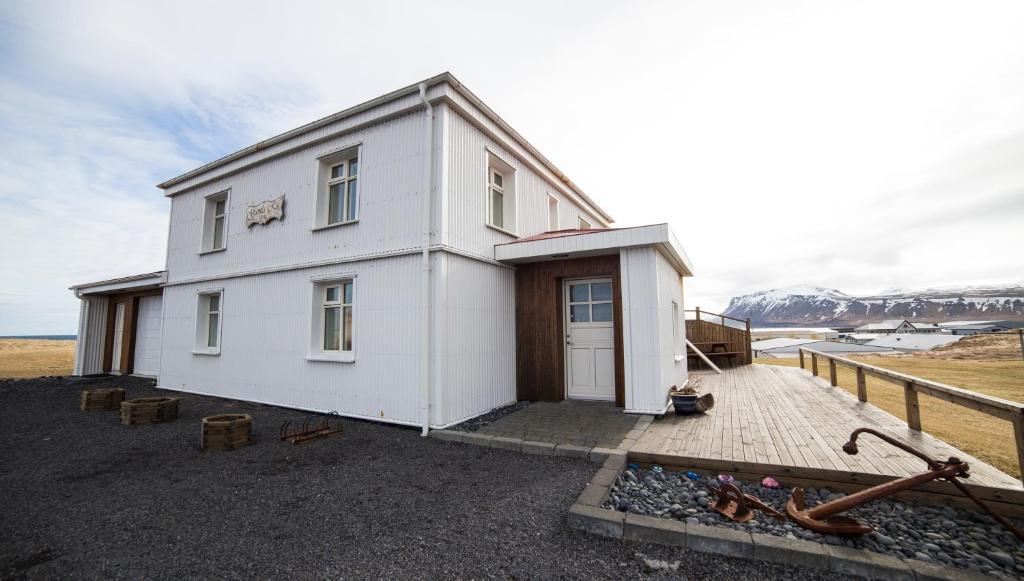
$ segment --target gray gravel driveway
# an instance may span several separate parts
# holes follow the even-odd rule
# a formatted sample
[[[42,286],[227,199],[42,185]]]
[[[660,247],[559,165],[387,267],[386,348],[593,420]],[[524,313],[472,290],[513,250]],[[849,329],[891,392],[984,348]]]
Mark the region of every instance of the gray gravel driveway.
[[[13,579],[90,578],[174,579],[187,578],[633,578],[649,574],[635,554],[682,564],[676,576],[692,579],[824,579],[816,572],[594,537],[566,528],[566,511],[598,467],[585,461],[523,454],[424,439],[416,430],[345,419],[344,435],[298,447],[277,441],[277,428],[284,419],[304,416],[294,410],[184,395],[176,423],[133,428],[119,424],[116,412],[79,412],[79,383],[64,379],[0,381],[0,577]],[[203,452],[198,447],[200,417],[229,411],[253,414],[256,444],[233,452]],[[139,378],[110,378],[88,387],[123,386],[131,398],[168,393]],[[665,571],[650,575],[669,579]]]

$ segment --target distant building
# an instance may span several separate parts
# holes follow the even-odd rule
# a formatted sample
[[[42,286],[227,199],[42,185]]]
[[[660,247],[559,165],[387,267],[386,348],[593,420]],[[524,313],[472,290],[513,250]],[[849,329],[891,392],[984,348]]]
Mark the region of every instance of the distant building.
[[[751,346],[755,357],[794,357],[798,355],[800,347],[827,353],[842,354],[864,354],[893,352],[892,348],[834,341],[821,341],[779,338],[753,342]]]
[[[916,333],[926,334],[933,333],[941,333],[946,332],[942,327],[935,323],[915,322],[909,322],[914,328]]]
[[[911,333],[915,332],[915,328],[909,321],[902,319],[894,319],[892,320],[885,320],[879,323],[871,323],[859,326],[853,330],[857,333],[873,333],[880,334],[903,333]]]
[[[839,336],[839,332],[833,328],[815,327],[779,327],[777,328],[755,328],[751,329],[751,336],[753,340],[761,339],[782,338],[823,340],[837,339]]]
[[[849,333],[845,334],[841,334],[840,339],[846,342],[851,343],[864,344],[879,337],[878,333]]]
[[[923,334],[917,333],[895,333],[878,336],[864,345],[870,347],[893,349],[899,351],[914,351],[927,350],[959,341],[962,337],[950,334],[928,333]]]
[[[987,333],[993,333],[1007,331],[1016,328],[997,322],[990,323],[966,324],[947,327],[951,334],[957,336],[966,336]]]

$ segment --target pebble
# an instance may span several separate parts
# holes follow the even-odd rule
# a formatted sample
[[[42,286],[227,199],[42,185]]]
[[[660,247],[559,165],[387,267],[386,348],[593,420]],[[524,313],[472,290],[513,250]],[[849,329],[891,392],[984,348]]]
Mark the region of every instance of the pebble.
[[[692,479],[681,473],[655,473],[639,468],[626,470],[615,484],[604,506],[621,511],[680,520],[688,524],[722,526],[739,530],[867,550],[899,557],[919,559],[978,571],[1017,575],[1024,570],[1024,553],[1014,537],[984,514],[950,507],[940,507],[896,500],[886,500],[865,504],[843,514],[877,528],[870,534],[858,539],[819,534],[802,528],[789,521],[779,523],[756,512],[755,520],[744,523],[733,522],[710,508],[710,489],[720,486],[714,475]],[[744,493],[755,495],[767,504],[783,512],[791,493],[791,488],[772,489],[736,481]],[[809,506],[844,497],[844,493],[821,489],[808,489],[804,493]],[[650,571],[664,571],[668,569],[646,567]],[[672,563],[664,562],[670,571]]]

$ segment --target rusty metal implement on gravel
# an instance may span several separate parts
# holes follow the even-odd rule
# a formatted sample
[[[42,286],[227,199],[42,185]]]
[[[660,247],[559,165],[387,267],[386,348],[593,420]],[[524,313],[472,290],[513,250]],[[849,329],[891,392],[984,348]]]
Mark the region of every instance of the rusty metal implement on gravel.
[[[898,479],[807,509],[803,488],[795,488],[786,507],[788,515],[802,527],[819,533],[855,536],[871,532],[874,528],[855,519],[837,514],[866,503],[877,500],[931,481],[940,479],[950,482],[1020,540],[1024,541],[1024,534],[1007,519],[996,513],[967,488],[959,479],[969,477],[968,464],[955,457],[951,457],[944,461],[934,460],[910,446],[891,437],[869,428],[860,428],[852,432],[849,441],[842,446],[845,453],[852,455],[859,453],[856,441],[860,433],[868,433],[921,459],[927,463],[929,471],[916,475]]]
[[[342,433],[342,426],[340,420],[337,416],[318,416],[312,415],[306,417],[303,421],[301,428],[293,427],[294,420],[286,420],[281,426],[279,432],[281,441],[289,441],[295,444],[301,444],[329,436]]]
[[[786,517],[782,513],[765,504],[755,496],[742,493],[737,485],[730,483],[722,483],[718,488],[711,487],[718,500],[712,507],[716,511],[737,522],[746,522],[752,519],[754,515],[751,508],[759,510],[780,521],[784,521]]]

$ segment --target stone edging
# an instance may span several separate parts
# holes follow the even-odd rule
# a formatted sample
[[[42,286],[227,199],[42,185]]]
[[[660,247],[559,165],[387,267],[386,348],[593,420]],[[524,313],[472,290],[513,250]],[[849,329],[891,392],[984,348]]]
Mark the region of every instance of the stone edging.
[[[589,447],[566,444],[559,444],[488,435],[444,429],[431,431],[430,435],[438,439],[500,449],[504,449],[534,454],[586,458],[593,462],[603,462],[610,458],[620,458],[624,468],[626,455],[654,419],[651,415],[642,415],[617,448]],[[621,468],[610,481],[605,491],[618,476]]]
[[[835,546],[759,533],[753,533],[722,527],[688,524],[683,521],[620,512],[600,507],[609,495],[610,489],[627,464],[626,455],[610,456],[569,510],[569,524],[572,528],[601,536],[667,545],[683,546],[695,551],[721,554],[736,558],[753,559],[832,571],[840,574],[905,581],[988,580],[993,578],[972,570],[950,567],[912,559],[905,560],[893,556],[841,546]]]

